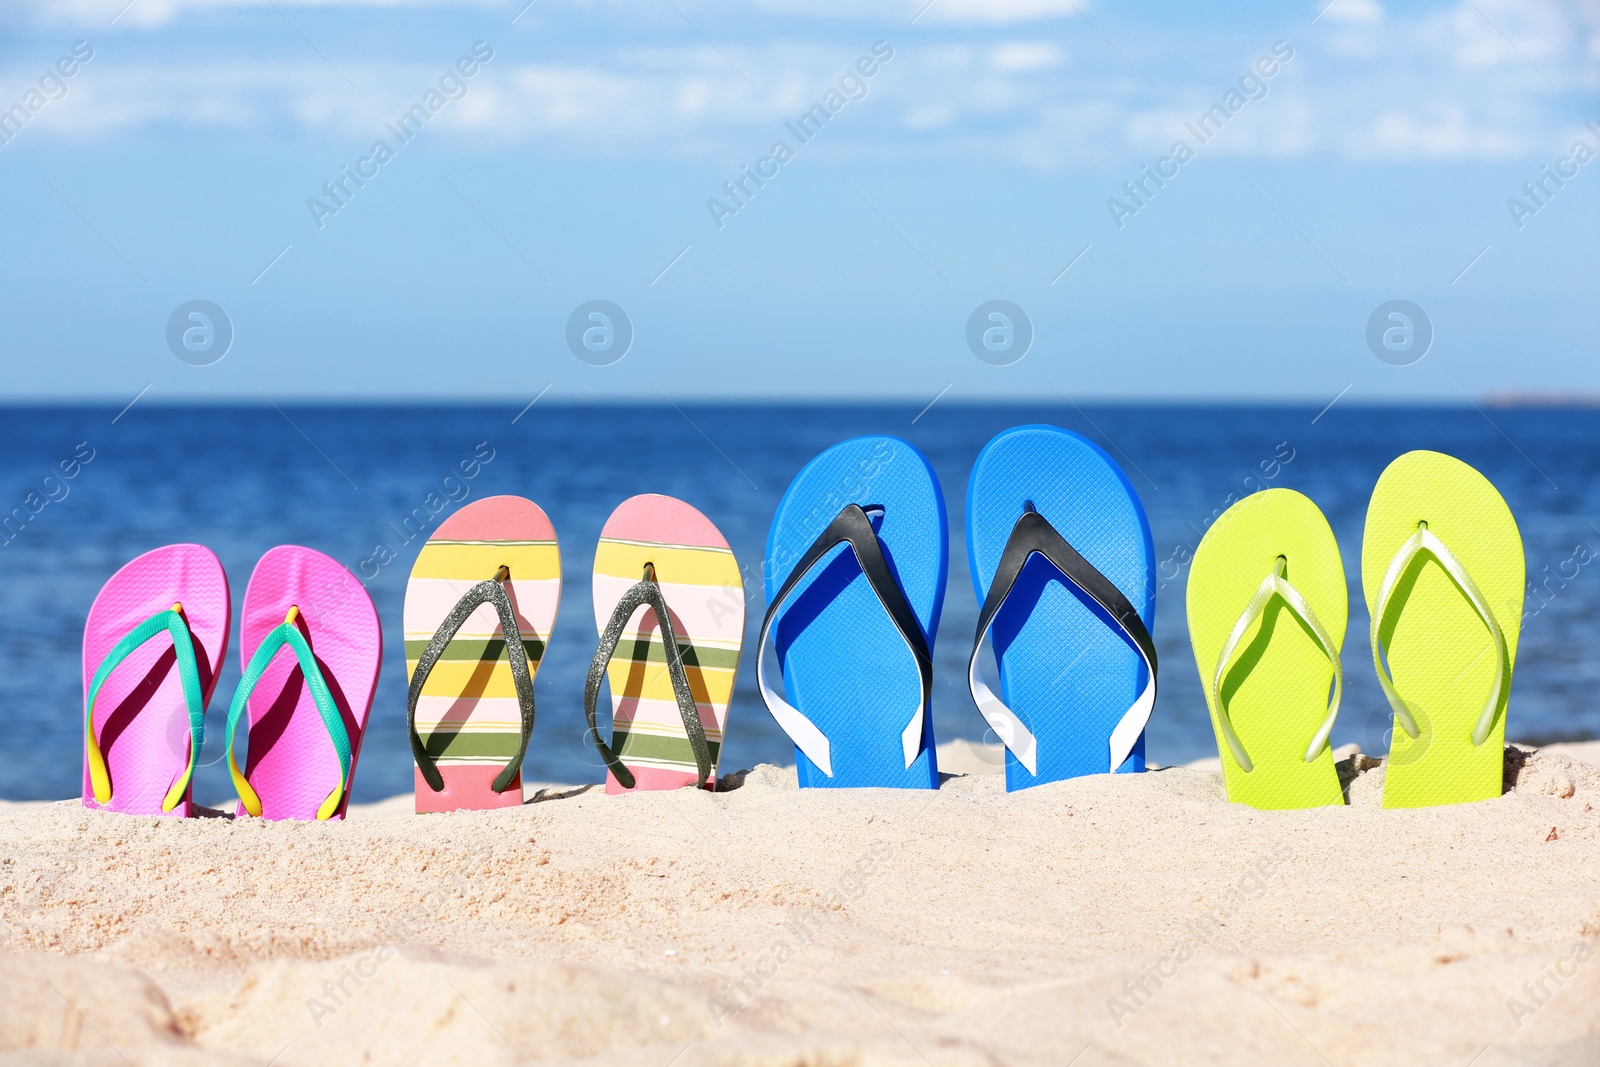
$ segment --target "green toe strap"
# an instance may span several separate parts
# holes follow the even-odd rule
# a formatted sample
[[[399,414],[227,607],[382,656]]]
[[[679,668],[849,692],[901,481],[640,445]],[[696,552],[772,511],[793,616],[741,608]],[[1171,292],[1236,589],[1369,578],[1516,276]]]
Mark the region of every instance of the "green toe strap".
[[[318,809],[316,819],[327,820],[338,810],[348,786],[352,756],[350,740],[341,715],[310,646],[296,625],[299,608],[291,608],[285,621],[270,632],[257,649],[246,668],[228,713],[226,742],[230,772],[242,805],[250,815],[262,815],[262,801],[238,766],[234,754],[235,732],[246,708],[248,699],[277,652],[287,645],[295,656],[318,712],[338,757],[340,769],[339,783]]]
[[[162,802],[162,811],[172,811],[186,794],[203,745],[205,701],[194,650],[192,634],[180,603],[172,608],[156,613],[135,627],[112,648],[98,668],[92,681],[85,711],[85,748],[95,802],[103,805],[110,802],[113,788],[105,758],[98,741],[94,725],[95,706],[100,690],[113,671],[137,649],[163,633],[170,634],[190,725],[190,751],[187,766],[170,787]]]

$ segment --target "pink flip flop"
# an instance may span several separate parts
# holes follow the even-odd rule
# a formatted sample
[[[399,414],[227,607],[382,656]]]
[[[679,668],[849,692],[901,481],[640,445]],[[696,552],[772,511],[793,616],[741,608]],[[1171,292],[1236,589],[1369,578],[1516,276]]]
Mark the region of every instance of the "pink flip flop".
[[[339,819],[344,815],[381,663],[382,642],[378,615],[364,587],[342,564],[319,552],[299,546],[279,546],[266,553],[256,566],[245,592],[241,623],[241,655],[245,670],[229,711],[227,744],[230,770],[240,801],[238,813],[274,819]],[[233,754],[234,733],[248,708],[248,751],[245,769],[241,773]]]
[[[125,564],[101,589],[87,617],[84,636],[85,752],[82,799],[84,806],[132,814],[188,816],[192,814],[192,775],[203,741],[204,710],[214,690],[228,639],[232,603],[226,577],[218,558],[202,545],[180,544],[152,550]]]

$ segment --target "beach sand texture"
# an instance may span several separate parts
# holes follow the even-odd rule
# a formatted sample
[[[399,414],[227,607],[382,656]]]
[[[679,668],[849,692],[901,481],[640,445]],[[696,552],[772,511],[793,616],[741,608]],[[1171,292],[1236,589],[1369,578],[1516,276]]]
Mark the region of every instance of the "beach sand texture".
[[[409,795],[358,809],[341,825],[131,817],[90,811],[73,802],[0,805],[0,1064],[628,1064],[635,1067],[1040,1064],[1500,1065],[1600,1064],[1600,768],[1600,744],[1507,750],[1507,795],[1477,805],[1382,811],[1379,761],[1341,752],[1350,807],[1264,813],[1226,803],[1215,767],[1075,779],[1007,796],[986,751],[958,742],[939,753],[951,775],[938,793],[796,789],[794,770],[767,766],[724,780],[730,791],[606,796],[602,787],[529,786],[530,804],[500,811],[414,816]]]

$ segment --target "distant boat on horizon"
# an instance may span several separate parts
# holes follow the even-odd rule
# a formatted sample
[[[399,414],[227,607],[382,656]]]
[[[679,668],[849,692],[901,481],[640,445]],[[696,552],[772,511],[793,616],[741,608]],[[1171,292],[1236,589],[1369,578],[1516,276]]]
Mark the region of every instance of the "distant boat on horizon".
[[[1496,408],[1600,408],[1600,392],[1567,392],[1553,391],[1493,391],[1486,394],[1484,400],[1485,406]]]

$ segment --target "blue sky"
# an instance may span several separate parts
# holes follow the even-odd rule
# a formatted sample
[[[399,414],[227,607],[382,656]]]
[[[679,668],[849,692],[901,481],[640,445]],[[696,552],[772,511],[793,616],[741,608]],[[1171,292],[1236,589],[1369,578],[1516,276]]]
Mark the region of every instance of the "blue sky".
[[[768,0],[739,6],[684,0],[441,3],[310,0],[12,0],[0,16],[0,167],[0,312],[5,316],[0,400],[269,399],[581,399],[848,398],[1301,399],[1443,399],[1509,393],[1600,393],[1593,324],[1600,161],[1579,161],[1578,142],[1600,154],[1600,6],[1487,0],[1123,6],[1086,0]],[[1015,302],[1033,323],[1032,349],[1007,366],[977,358],[965,339],[972,310],[992,298]],[[221,306],[234,330],[228,354],[206,367],[175,358],[166,338],[173,310],[196,298]],[[1398,367],[1369,350],[1367,320],[1393,298],[1421,306],[1435,335],[1422,360]],[[624,308],[634,339],[621,360],[585,362],[567,344],[569,316],[595,298]],[[769,175],[734,202],[723,189],[752,167]],[[793,128],[814,107],[827,116],[819,131]]]

